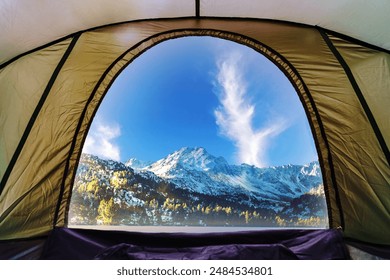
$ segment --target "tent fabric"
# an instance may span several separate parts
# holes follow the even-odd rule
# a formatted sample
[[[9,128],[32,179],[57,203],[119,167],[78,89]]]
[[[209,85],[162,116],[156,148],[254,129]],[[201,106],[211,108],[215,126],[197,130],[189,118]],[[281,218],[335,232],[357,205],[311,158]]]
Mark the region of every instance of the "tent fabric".
[[[194,17],[198,15],[202,17],[229,17],[280,20],[317,26],[350,36],[385,49],[390,50],[390,35],[388,31],[388,15],[390,11],[390,3],[384,0],[378,1],[352,0],[332,0],[324,1],[302,0],[298,2],[294,0],[242,0],[238,2],[233,0],[149,0],[145,1],[135,0],[118,0],[114,1],[98,0],[69,0],[65,1],[57,0],[1,0],[0,5],[0,35],[2,39],[0,47],[0,64],[19,55],[68,35],[79,31],[109,24],[127,21],[162,18]]]
[[[169,248],[165,247],[163,248],[144,246],[140,246],[123,243],[119,244],[109,247],[94,257],[94,259],[101,260],[175,260],[254,260],[278,260],[282,259],[287,260],[296,260],[298,259],[292,251],[280,244],[252,245],[240,244],[215,245],[196,247],[177,248],[173,247]]]
[[[355,80],[363,95],[367,105],[375,116],[375,120],[379,129],[383,134],[387,147],[390,147],[389,136],[390,132],[389,127],[389,117],[386,107],[386,98],[388,98],[390,84],[390,80],[386,77],[390,77],[390,63],[389,56],[379,51],[371,49],[365,48],[357,44],[352,44],[340,38],[330,36],[333,43],[348,66]]]
[[[40,258],[42,254],[45,243],[47,239],[47,236],[43,237],[32,238],[19,240],[4,241],[0,241],[0,260],[36,260]]]
[[[366,243],[359,241],[347,239],[344,239],[349,251],[351,256],[353,255],[353,258],[360,259],[383,259],[390,260],[390,246],[383,245],[379,246],[370,243]],[[352,251],[361,250],[357,254]],[[362,255],[362,257],[359,256]]]
[[[113,231],[103,231],[80,229],[56,228],[51,233],[45,245],[41,259],[78,259],[82,260],[95,259],[124,259],[128,257],[139,257],[145,260],[147,250],[138,251],[138,255],[131,255],[131,248],[135,252],[140,249],[149,249],[149,257],[163,259],[180,259],[186,252],[188,257],[201,258],[201,253],[196,251],[204,250],[203,257],[216,256],[212,254],[218,251],[222,254],[221,259],[244,257],[248,259],[305,259],[327,260],[332,259],[349,259],[350,257],[341,232],[337,230],[274,230],[222,233],[202,233],[197,234],[187,233],[148,233]],[[256,247],[263,247],[266,251],[262,253],[255,250],[249,252],[244,250]],[[238,249],[244,249],[241,253]],[[228,249],[232,250],[229,255]],[[164,248],[166,253],[163,253]]]
[[[311,126],[321,163],[331,228],[342,228],[345,237],[376,244],[390,245],[390,169],[389,165],[390,121],[387,109],[390,105],[390,35],[386,28],[390,3],[379,1],[374,4],[361,1],[327,1],[318,9],[309,1],[302,1],[299,6],[289,1],[262,1],[211,1],[128,1],[117,1],[100,5],[88,0],[81,1],[36,1],[0,1],[0,30],[2,39],[0,45],[0,156],[0,241],[48,235],[54,227],[65,227],[75,171],[84,141],[93,118],[110,86],[125,67],[144,52],[163,41],[187,36],[212,36],[247,45],[273,61],[290,80],[301,100]],[[362,15],[367,17],[369,24],[361,24]]]

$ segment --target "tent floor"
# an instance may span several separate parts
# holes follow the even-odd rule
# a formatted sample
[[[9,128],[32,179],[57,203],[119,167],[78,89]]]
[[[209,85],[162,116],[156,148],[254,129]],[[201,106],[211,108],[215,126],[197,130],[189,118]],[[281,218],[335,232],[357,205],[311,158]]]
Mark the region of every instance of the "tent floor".
[[[350,257],[341,232],[337,230],[272,230],[217,233],[148,233],[117,231],[107,231],[61,228],[56,228],[50,235],[43,250],[42,259],[94,259],[99,258],[122,259],[145,259],[149,258],[166,259],[179,259],[183,258],[190,259],[349,259]]]
[[[60,260],[99,259],[145,259],[149,258],[162,259],[179,259],[183,258],[190,259],[318,259],[390,259],[390,248],[386,246],[380,248],[359,243],[345,240],[340,231],[331,229],[321,230],[276,230],[254,231],[223,233],[148,233],[117,231],[108,231],[62,228],[56,228],[46,237],[27,240],[5,241],[0,242],[0,259],[56,259]]]

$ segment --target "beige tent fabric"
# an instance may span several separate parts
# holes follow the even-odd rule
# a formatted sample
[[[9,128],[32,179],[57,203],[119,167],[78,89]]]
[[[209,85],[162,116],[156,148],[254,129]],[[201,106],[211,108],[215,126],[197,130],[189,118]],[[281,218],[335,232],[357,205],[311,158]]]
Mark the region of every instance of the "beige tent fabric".
[[[69,44],[70,40],[64,40],[64,41],[37,52],[28,56],[25,56],[9,65],[9,66],[0,70],[0,90],[1,94],[0,111],[0,122],[1,126],[0,143],[0,178],[2,178],[9,163],[25,130],[33,112],[37,105],[44,89],[47,85],[54,70],[57,66],[66,49]]]
[[[205,0],[201,1],[200,13],[202,16],[219,17],[235,17],[280,20],[317,26],[338,32],[375,45],[390,50],[390,35],[387,29],[388,23],[388,15],[390,12],[390,3],[386,1],[344,0],[329,0],[325,1],[319,0],[270,0],[243,0],[239,1],[231,0],[215,0],[209,1]]]
[[[390,2],[385,0],[374,1],[358,0],[271,0],[164,0],[149,0],[145,1],[135,0],[117,0],[113,1],[101,0],[17,0],[0,0],[0,65],[18,55],[31,50],[78,31],[119,22],[149,19],[183,17],[194,17],[196,13],[197,2],[199,7],[199,15],[205,17],[235,17],[280,20],[306,24],[329,29],[390,50],[390,34],[388,30],[388,16],[390,12]]]
[[[359,45],[350,43],[342,39],[331,36],[333,44],[334,44],[350,68],[357,83],[370,109],[375,116],[375,119],[383,135],[388,147],[390,147],[390,118],[388,109],[390,105],[390,96],[389,92],[390,86],[390,59],[390,54],[367,48],[365,48]]]
[[[59,49],[61,55],[71,39],[74,45],[60,70],[29,134],[0,198],[2,239],[18,238],[46,234],[54,224],[64,226],[66,222],[66,215],[77,159],[92,116],[112,80],[131,59],[162,40],[189,35],[206,35],[222,37],[250,45],[276,61],[295,82],[308,113],[323,164],[332,227],[344,226],[346,236],[384,244],[388,243],[389,202],[386,196],[390,176],[388,165],[365,114],[343,68],[325,42],[317,29],[267,21],[237,20],[227,22],[223,20],[160,20],[122,24],[94,30],[66,40]],[[33,53],[26,57],[38,55]]]
[[[6,50],[0,61],[9,61],[0,68],[0,132],[0,175],[3,189],[0,195],[0,240],[46,235],[55,226],[65,226],[75,169],[89,126],[101,100],[115,78],[126,65],[149,48],[164,40],[185,36],[216,36],[248,45],[265,55],[280,67],[294,84],[306,110],[321,160],[330,218],[330,227],[343,227],[345,236],[368,242],[390,245],[390,171],[387,146],[390,140],[388,114],[385,109],[389,107],[389,53],[367,47],[323,30],[307,26],[266,20],[210,18],[203,19],[191,18],[145,20],[107,26],[77,33],[10,61],[15,56],[58,38],[101,22],[92,20],[83,6],[79,9],[82,17],[73,19],[71,24],[58,22],[59,27],[47,30],[35,38],[17,38],[12,35],[6,37],[0,47]],[[194,8],[194,1],[169,1],[171,9],[157,5],[153,13],[140,1],[128,1],[134,4],[131,10],[134,18],[145,16],[178,16]],[[260,16],[262,12],[249,12],[246,7],[239,7],[231,1],[226,1],[226,10],[221,10],[221,2],[200,1],[199,12],[209,15],[214,14],[219,16],[236,15]],[[362,105],[361,98],[345,67],[351,71],[372,115]],[[54,12],[43,21],[47,26],[60,7],[69,12],[70,6],[50,4]],[[112,22],[118,5],[112,5],[112,15],[101,20]],[[17,24],[6,27],[19,35],[23,33]],[[267,14],[267,8],[274,10],[280,2],[264,5],[263,10]],[[33,18],[24,8],[17,12],[27,16],[25,24]],[[13,49],[8,46],[16,39],[22,41]],[[93,8],[91,14],[101,13],[100,8]],[[378,43],[386,48],[386,37]],[[372,128],[372,116],[379,129]],[[43,27],[34,26],[34,34]],[[340,61],[337,51],[345,62],[345,66]],[[324,27],[332,27],[333,23],[327,22]],[[358,17],[349,15],[354,23]],[[12,5],[5,1],[8,11]],[[314,20],[307,16],[302,21]],[[365,37],[353,28],[357,35]],[[283,14],[274,14],[283,19]],[[367,12],[377,12],[377,8]],[[339,31],[343,31],[342,23]]]
[[[1,64],[18,55],[51,42],[78,31],[119,22],[156,18],[168,18],[194,16],[195,6],[195,0],[149,0],[145,1],[135,0],[117,0],[113,1],[101,0],[24,0],[0,0],[0,38],[2,38],[0,46],[0,64]]]

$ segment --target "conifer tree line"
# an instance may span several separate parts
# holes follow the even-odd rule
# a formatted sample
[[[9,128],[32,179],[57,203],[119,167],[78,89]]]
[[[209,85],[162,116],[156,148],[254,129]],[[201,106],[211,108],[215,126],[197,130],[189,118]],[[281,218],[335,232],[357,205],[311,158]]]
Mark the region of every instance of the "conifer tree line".
[[[110,168],[95,161],[80,167],[76,177],[69,214],[69,224],[76,224],[95,225],[99,224],[108,225],[142,225],[167,226],[240,226],[287,227],[291,226],[306,227],[321,227],[327,224],[327,219],[325,213],[319,213],[316,209],[322,209],[324,201],[320,195],[313,195],[307,194],[287,202],[256,201],[253,197],[237,196],[214,196],[192,192],[160,179],[153,180],[134,173],[132,169],[118,163]],[[250,205],[245,201],[252,201]]]

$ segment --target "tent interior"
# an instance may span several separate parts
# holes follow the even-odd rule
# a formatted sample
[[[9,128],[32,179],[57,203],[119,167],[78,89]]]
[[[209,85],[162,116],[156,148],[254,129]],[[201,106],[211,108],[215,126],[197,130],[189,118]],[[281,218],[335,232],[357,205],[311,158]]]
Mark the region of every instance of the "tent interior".
[[[388,30],[390,2],[354,0],[335,1],[249,0],[176,0],[120,1],[86,0],[82,1],[0,0],[0,259],[146,259],[212,258],[229,259],[314,259],[390,258],[390,116],[390,34]],[[304,107],[316,145],[322,173],[328,211],[329,229],[314,230],[286,229],[221,233],[150,233],[76,229],[68,227],[68,212],[76,170],[89,128],[102,100],[117,77],[132,61],[161,42],[188,36],[212,36],[246,45],[272,61],[286,76],[294,87]]]

